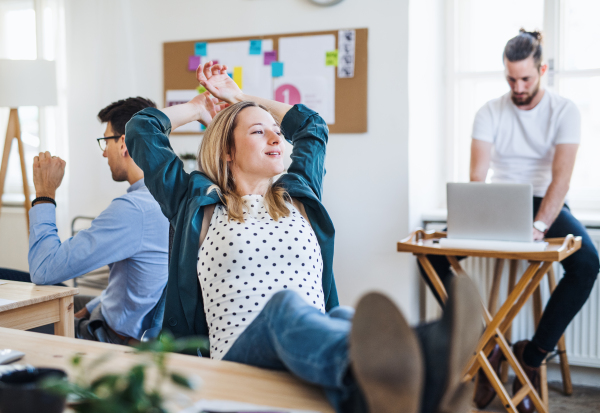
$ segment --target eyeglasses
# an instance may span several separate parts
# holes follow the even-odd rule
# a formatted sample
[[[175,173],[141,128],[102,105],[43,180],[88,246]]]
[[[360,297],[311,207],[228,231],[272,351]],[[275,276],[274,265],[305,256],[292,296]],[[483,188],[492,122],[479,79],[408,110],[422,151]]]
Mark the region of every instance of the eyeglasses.
[[[97,138],[97,141],[101,150],[104,152],[107,146],[107,144],[106,140],[109,139],[114,139],[116,140],[120,138],[122,136],[120,135],[116,135],[114,136],[113,136]]]

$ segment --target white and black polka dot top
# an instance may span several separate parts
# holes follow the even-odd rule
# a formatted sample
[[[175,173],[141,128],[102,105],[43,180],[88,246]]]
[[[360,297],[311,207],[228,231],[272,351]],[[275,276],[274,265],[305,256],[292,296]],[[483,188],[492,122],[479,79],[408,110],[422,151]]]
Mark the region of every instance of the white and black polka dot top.
[[[198,264],[198,275],[203,296],[205,314],[208,324],[212,359],[221,359],[239,336],[260,312],[274,293],[286,289],[296,291],[309,304],[325,313],[322,279],[323,267],[320,246],[309,224],[292,204],[287,204],[291,212],[290,216],[274,221],[266,211],[261,195],[247,195],[242,198],[246,207],[244,215],[246,222],[228,221],[227,209],[219,204],[215,208],[207,235],[199,251]]]

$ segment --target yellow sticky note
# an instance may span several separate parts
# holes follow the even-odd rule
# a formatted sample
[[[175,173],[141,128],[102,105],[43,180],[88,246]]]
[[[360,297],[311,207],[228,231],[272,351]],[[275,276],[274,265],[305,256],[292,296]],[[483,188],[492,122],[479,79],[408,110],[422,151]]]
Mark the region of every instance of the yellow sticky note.
[[[197,88],[198,93],[201,94],[207,91],[207,90],[204,86],[200,85]]]
[[[241,67],[234,67],[233,72],[233,79],[240,89],[243,89],[243,85],[242,81],[243,77],[243,68]]]
[[[326,56],[325,65],[328,66],[338,66],[338,50],[333,50],[335,51],[330,51],[326,52]]]

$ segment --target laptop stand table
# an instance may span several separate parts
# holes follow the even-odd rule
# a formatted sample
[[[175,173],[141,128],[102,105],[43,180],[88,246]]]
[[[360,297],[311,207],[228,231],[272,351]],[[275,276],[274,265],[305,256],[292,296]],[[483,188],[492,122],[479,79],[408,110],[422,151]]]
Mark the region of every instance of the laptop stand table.
[[[513,413],[518,412],[516,407],[528,394],[539,413],[548,413],[548,406],[542,400],[523,371],[504,335],[523,306],[537,288],[540,282],[553,263],[561,261],[581,248],[581,237],[568,236],[563,238],[544,239],[549,244],[544,252],[518,252],[441,248],[438,242],[440,238],[447,237],[445,232],[426,231],[419,229],[397,244],[397,251],[411,253],[416,256],[431,284],[443,301],[447,301],[447,293],[442,282],[426,255],[446,255],[453,270],[459,276],[467,276],[457,257],[481,257],[528,261],[529,265],[512,291],[496,314],[492,316],[482,301],[483,316],[486,326],[471,359],[464,368],[464,381],[472,380],[480,368],[488,378],[507,411]],[[497,343],[523,387],[511,397],[488,361],[487,357]]]

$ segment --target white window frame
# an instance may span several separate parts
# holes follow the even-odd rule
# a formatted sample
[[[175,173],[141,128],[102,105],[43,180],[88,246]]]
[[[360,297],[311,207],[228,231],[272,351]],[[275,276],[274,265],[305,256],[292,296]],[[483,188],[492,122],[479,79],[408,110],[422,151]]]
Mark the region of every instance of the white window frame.
[[[59,79],[57,79],[59,90],[59,103],[60,109],[54,108],[38,107],[39,141],[40,139],[39,150],[55,152],[58,148],[66,145],[59,145],[48,135],[54,135],[49,133],[52,124],[55,128],[64,131],[64,136],[66,139],[66,131],[64,127],[66,124],[64,105],[64,80],[60,70],[64,70],[64,28],[59,26],[63,20],[60,14],[63,10],[63,4],[62,0],[57,0],[51,10],[55,14],[57,26],[55,36],[57,43],[55,46],[54,59],[60,67],[59,70]],[[46,59],[46,44],[44,18],[44,13],[49,6],[47,0],[33,0],[33,6],[35,13],[36,25],[36,59]],[[24,196],[21,189],[16,193],[7,189],[11,185],[5,185],[5,192],[2,198],[2,206],[10,206],[21,207],[24,201]],[[32,183],[32,170],[26,170],[27,177],[30,182],[30,198],[35,195],[35,189]],[[54,119],[50,123],[49,114],[50,109],[55,111],[53,115]],[[0,131],[0,138],[2,142],[6,131]],[[19,187],[21,188],[21,176],[19,175],[16,179],[19,183]],[[6,177],[7,182],[11,177]],[[10,162],[16,162],[12,158]],[[61,157],[66,158],[65,154]]]
[[[446,12],[446,85],[446,115],[445,122],[448,135],[446,162],[446,176],[448,181],[457,181],[462,178],[460,170],[466,167],[458,161],[459,156],[460,144],[462,138],[459,134],[457,122],[458,88],[459,81],[463,79],[493,79],[504,78],[504,71],[470,72],[460,72],[458,66],[458,55],[457,32],[459,14],[460,0],[450,0]],[[550,66],[546,76],[546,86],[560,94],[560,80],[570,78],[600,76],[600,69],[566,70],[562,67],[561,55],[564,48],[560,41],[564,22],[562,18],[565,4],[560,0],[544,0],[544,9],[543,31],[544,37],[544,61]],[[570,203],[575,209],[589,211],[600,214],[600,191],[583,193],[571,190],[569,195]]]

